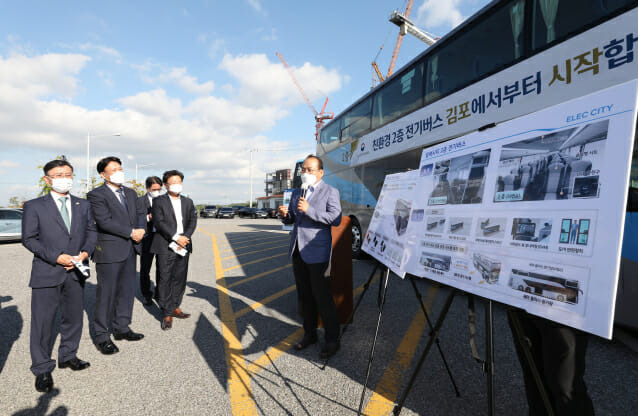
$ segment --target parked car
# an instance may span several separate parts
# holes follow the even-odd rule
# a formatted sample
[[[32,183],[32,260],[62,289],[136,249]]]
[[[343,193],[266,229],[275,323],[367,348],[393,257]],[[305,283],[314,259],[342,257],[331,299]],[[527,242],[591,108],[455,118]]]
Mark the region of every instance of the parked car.
[[[239,210],[245,207],[246,206],[232,206],[233,213],[236,215],[238,215]]]
[[[0,241],[19,241],[21,238],[21,228],[23,213],[21,209],[12,209],[2,208],[0,211]]]
[[[200,212],[200,216],[201,218],[205,218],[216,217],[218,209],[216,205],[206,205]]]
[[[222,207],[217,211],[216,218],[234,218],[235,215],[232,208],[228,207]]]
[[[246,217],[255,218],[267,218],[269,214],[265,211],[254,207],[252,208],[248,207],[244,207],[239,210],[238,215],[242,218]]]
[[[269,208],[267,209],[266,210],[268,214],[268,217],[273,218],[279,218],[278,209],[273,208]]]

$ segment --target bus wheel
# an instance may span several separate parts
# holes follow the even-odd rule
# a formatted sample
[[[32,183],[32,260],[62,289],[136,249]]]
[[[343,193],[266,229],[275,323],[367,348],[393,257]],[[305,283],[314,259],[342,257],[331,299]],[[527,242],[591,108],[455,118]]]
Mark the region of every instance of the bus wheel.
[[[558,295],[557,298],[558,301],[563,302],[565,301],[565,297],[562,295]]]
[[[530,293],[531,293],[531,289],[530,287],[526,287],[525,290],[525,292]]]
[[[524,291],[524,287],[521,285],[519,285],[518,288],[519,291]]]
[[[361,249],[363,238],[362,230],[360,225],[358,221],[355,217],[351,217],[352,247],[352,258],[356,259],[360,259],[363,255],[363,253]]]

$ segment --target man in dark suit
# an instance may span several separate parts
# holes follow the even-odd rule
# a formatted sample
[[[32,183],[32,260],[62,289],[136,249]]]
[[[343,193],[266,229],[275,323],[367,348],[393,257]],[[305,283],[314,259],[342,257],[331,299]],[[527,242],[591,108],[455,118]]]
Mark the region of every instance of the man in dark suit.
[[[152,214],[156,231],[150,251],[158,256],[156,263],[160,273],[158,289],[158,301],[163,313],[161,328],[166,331],[172,327],[172,318],[186,319],[191,315],[183,312],[180,307],[185,291],[189,259],[192,248],[191,237],[197,226],[197,211],[191,199],[181,195],[184,175],[176,169],[163,173],[163,180],[167,193],[153,200]]]
[[[155,229],[154,228],[151,210],[154,198],[159,197],[162,187],[162,180],[156,176],[151,176],[146,178],[145,182],[147,193],[137,198],[138,210],[143,210],[146,214],[146,227],[147,231],[142,241],[140,259],[140,287],[142,295],[144,299],[144,304],[148,306],[152,304],[152,296],[150,280],[150,271],[153,260],[155,256],[150,250]],[[159,283],[159,270],[156,263],[155,283],[156,285],[156,299],[157,297],[157,287]]]
[[[299,351],[317,342],[318,315],[320,315],[325,327],[325,343],[320,353],[320,358],[327,358],[335,354],[339,348],[339,320],[335,304],[330,290],[329,269],[332,247],[331,226],[338,226],[341,222],[341,210],[339,192],[334,188],[323,182],[323,163],[320,158],[310,155],[304,161],[302,167],[302,189],[295,189],[288,207],[280,206],[279,211],[285,224],[294,224],[290,242],[289,255],[291,259],[303,317],[304,338],[293,347]]]
[[[129,326],[131,322],[136,282],[136,252],[140,253],[140,243],[145,233],[145,214],[143,210],[138,210],[136,202],[137,194],[133,190],[123,186],[125,179],[120,159],[112,156],[104,158],[98,162],[97,169],[105,183],[87,194],[97,226],[98,240],[93,257],[96,267],[98,283],[97,287],[94,319],[95,341],[97,348],[104,354],[112,354],[118,352],[118,347],[110,340],[110,329],[116,340],[136,341],[142,339],[143,335],[132,331]]]
[[[61,315],[60,331],[61,339],[58,354],[58,368],[70,368],[75,371],[82,370],[90,366],[88,362],[79,359],[76,355],[81,337],[83,322],[83,290],[88,271],[81,272],[78,268],[80,263],[88,268],[88,257],[92,254],[96,244],[97,233],[89,202],[69,194],[73,183],[73,167],[65,160],[53,160],[44,166],[44,180],[51,188],[51,192],[45,196],[25,202],[22,226],[22,244],[34,254],[29,285],[32,289],[30,347],[32,363],[31,370],[36,377],[35,388],[41,392],[49,392],[53,387],[52,371],[55,367],[55,361],[50,358],[56,335],[53,329],[58,307]]]

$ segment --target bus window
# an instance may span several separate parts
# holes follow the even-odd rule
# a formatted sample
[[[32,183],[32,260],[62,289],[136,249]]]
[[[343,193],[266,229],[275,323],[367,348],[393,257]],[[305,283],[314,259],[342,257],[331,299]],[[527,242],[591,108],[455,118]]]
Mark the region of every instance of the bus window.
[[[453,40],[441,47],[439,51],[430,56],[427,67],[426,80],[425,102],[429,103],[474,81],[487,74],[504,67],[524,55],[524,0],[512,1],[493,12]]]
[[[532,48],[536,50],[555,41],[563,39],[571,33],[582,30],[583,26],[591,24],[624,7],[636,3],[636,0],[534,0],[534,6],[532,32]]]
[[[321,144],[330,144],[335,142],[339,140],[339,134],[341,129],[340,127],[342,123],[342,118],[331,121],[332,122],[322,128],[320,138]]]
[[[372,128],[376,128],[400,117],[423,105],[422,99],[423,83],[423,63],[419,62],[380,88],[374,95],[374,100],[372,120]]]
[[[351,139],[355,139],[361,137],[365,133],[370,130],[370,125],[371,121],[370,119],[372,98],[370,97],[357,105],[342,116],[343,122],[343,129],[341,133],[341,141],[346,141]]]

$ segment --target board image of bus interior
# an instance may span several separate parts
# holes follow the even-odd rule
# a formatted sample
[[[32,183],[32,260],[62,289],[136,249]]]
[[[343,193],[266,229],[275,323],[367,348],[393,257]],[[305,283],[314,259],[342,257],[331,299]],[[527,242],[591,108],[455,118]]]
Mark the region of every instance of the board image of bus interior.
[[[511,232],[513,240],[537,242],[548,242],[551,234],[552,226],[552,220],[550,219],[514,218]]]
[[[449,256],[433,253],[426,252],[422,252],[420,259],[420,264],[428,268],[446,272],[450,270],[451,256]]]
[[[406,201],[402,199],[397,199],[394,212],[395,228],[398,236],[402,235],[406,232],[410,216],[411,202]]]
[[[500,274],[501,268],[501,262],[485,255],[478,253],[474,253],[473,258],[473,262],[475,269],[480,272],[485,282],[490,284],[494,284],[498,282]]]
[[[577,198],[598,198],[599,176],[590,174],[599,170],[606,143],[609,119],[580,126],[571,128],[505,145],[501,152],[494,202],[501,202],[549,200]]]
[[[435,184],[434,188],[430,195],[428,205],[461,204],[474,204],[481,203],[484,189],[485,169],[489,163],[491,149],[486,149],[481,151],[447,160],[436,163],[434,172]]]
[[[576,280],[571,280],[561,277],[540,273],[518,269],[512,269],[510,276],[509,286],[513,289],[540,296],[560,302],[572,304],[578,304],[579,294],[583,292],[579,287],[579,282]]]

